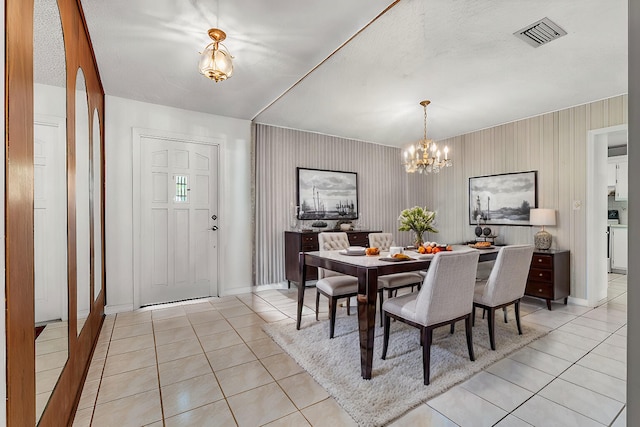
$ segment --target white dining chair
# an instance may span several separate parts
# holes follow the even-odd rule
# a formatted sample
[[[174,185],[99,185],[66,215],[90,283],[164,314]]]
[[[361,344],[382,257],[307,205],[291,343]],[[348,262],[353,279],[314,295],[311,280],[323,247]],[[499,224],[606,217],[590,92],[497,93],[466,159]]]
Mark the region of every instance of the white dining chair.
[[[380,325],[383,326],[383,318],[382,307],[384,299],[384,292],[386,289],[389,298],[393,297],[394,291],[397,295],[397,290],[402,288],[411,287],[413,291],[414,285],[419,288],[423,280],[423,276],[416,272],[407,272],[405,273],[395,273],[378,277],[378,293],[380,312]],[[383,251],[388,251],[393,244],[393,233],[369,233],[368,238],[370,247],[376,247]]]
[[[520,301],[524,294],[534,248],[530,245],[509,245],[501,248],[495,262],[488,279],[476,283],[473,302],[473,318],[475,322],[475,307],[481,308],[488,313],[487,318],[491,350],[495,350],[495,310],[502,308],[505,313],[505,323],[506,321],[506,308],[513,303],[518,332],[521,336],[522,332],[520,322],[519,309]]]
[[[430,377],[430,354],[433,332],[435,328],[452,324],[460,320],[465,320],[466,338],[470,361],[475,361],[472,340],[472,314],[475,277],[479,254],[478,250],[464,250],[448,252],[439,252],[433,257],[420,291],[386,300],[383,305],[384,321],[384,331],[382,359],[386,359],[390,332],[391,317],[419,329],[423,351],[423,370],[424,384],[428,386]]]
[[[330,329],[330,338],[334,338],[335,323],[338,299],[343,298],[347,298],[347,314],[350,315],[350,298],[357,295],[358,289],[358,280],[356,277],[345,275],[326,269],[318,268],[318,280],[316,284],[316,320],[318,320],[319,300],[321,294],[325,296],[329,301]],[[347,233],[341,232],[323,232],[318,234],[319,250],[336,250],[345,249],[350,246]]]

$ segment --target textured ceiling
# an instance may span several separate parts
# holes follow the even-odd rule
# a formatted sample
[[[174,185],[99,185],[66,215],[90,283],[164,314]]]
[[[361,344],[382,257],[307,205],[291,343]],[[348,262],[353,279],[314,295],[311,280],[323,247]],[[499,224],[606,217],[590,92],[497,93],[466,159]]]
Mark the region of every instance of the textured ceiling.
[[[264,2],[245,0],[152,0],[82,0],[106,94],[176,107],[401,147],[421,137],[423,116],[419,101],[429,98],[429,137],[440,139],[616,95],[627,92],[627,0],[519,0],[481,1],[401,0],[395,4],[388,0],[323,1],[279,0]],[[198,54],[209,41],[205,30],[216,25],[228,33],[226,46],[235,57],[233,78],[216,84],[199,75],[196,69]],[[512,33],[546,16],[562,27],[569,35],[534,49]],[[379,19],[375,17],[392,5]]]
[[[60,15],[57,6],[56,0],[34,0],[34,10],[38,11],[34,15],[34,81],[37,83],[60,87],[64,87],[66,83],[64,44]]]

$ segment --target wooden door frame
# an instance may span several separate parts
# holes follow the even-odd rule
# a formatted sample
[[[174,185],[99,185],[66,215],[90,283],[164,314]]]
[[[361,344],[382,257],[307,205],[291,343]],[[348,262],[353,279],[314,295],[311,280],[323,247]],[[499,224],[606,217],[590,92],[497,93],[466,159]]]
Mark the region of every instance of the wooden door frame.
[[[141,225],[142,208],[141,203],[141,187],[142,181],[141,172],[141,146],[143,137],[165,140],[172,142],[201,144],[218,146],[218,163],[216,167],[218,189],[217,189],[218,219],[218,250],[225,237],[224,225],[224,216],[220,212],[220,201],[224,200],[223,187],[220,181],[220,177],[224,176],[224,162],[222,161],[224,146],[224,140],[219,138],[185,134],[154,129],[132,128],[133,151],[132,162],[133,182],[133,267],[133,306],[129,309],[134,310],[141,307],[141,262],[142,258]],[[217,282],[217,293],[219,293],[220,285],[220,278],[224,276],[224,267],[218,261]]]
[[[606,223],[605,210],[599,205],[606,204],[606,180],[597,179],[598,174],[606,176],[607,156],[596,155],[597,146],[601,151],[607,152],[603,144],[607,144],[608,134],[629,129],[627,124],[602,128],[594,129],[587,132],[585,179],[586,184],[585,211],[585,225],[586,247],[591,249],[585,251],[586,259],[586,300],[576,302],[587,306],[594,307],[607,296],[607,286],[606,257],[602,256],[606,253],[606,245],[602,244],[606,241],[605,231]]]

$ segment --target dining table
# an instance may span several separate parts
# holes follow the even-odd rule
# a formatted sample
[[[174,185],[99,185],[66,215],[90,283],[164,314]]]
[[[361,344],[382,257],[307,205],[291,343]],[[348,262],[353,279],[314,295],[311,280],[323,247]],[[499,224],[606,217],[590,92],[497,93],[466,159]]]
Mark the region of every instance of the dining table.
[[[389,256],[389,252],[381,252],[376,256],[362,255],[350,255],[346,250],[321,250],[323,251],[299,252],[299,262],[301,282],[298,286],[298,295],[296,328],[300,330],[304,298],[307,266],[323,268],[358,278],[357,313],[361,362],[361,375],[363,379],[371,379],[373,362],[374,338],[376,319],[376,309],[378,290],[378,277],[395,273],[427,270],[435,254],[422,254],[413,250],[403,251],[410,258],[406,260],[397,260]],[[492,247],[471,249],[480,251],[479,262],[495,260],[500,247]],[[465,245],[453,245],[452,250],[457,251],[471,248]]]

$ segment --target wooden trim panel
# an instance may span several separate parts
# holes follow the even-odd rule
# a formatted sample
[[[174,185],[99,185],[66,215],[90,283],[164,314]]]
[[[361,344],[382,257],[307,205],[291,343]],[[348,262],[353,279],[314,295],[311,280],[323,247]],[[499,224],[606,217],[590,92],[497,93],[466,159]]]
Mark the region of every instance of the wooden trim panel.
[[[62,22],[66,57],[67,79],[67,107],[68,191],[68,259],[69,353],[67,362],[40,421],[40,426],[55,426],[71,424],[104,315],[106,277],[104,271],[104,94],[79,0],[57,0]],[[9,426],[24,426],[35,425],[34,267],[33,220],[34,194],[33,171],[33,36],[34,0],[6,0],[6,97],[5,101],[6,135],[5,143],[6,183],[5,193],[6,271],[7,385],[7,421]],[[75,78],[78,67],[83,69],[88,93],[89,129],[93,127],[93,110],[99,111],[102,161],[100,183],[101,190],[100,213],[102,240],[102,277],[103,289],[95,301],[93,293],[90,314],[80,335],[76,336],[77,313],[76,305],[75,180]],[[93,243],[95,239],[91,228],[91,262],[93,267]],[[96,273],[92,270],[90,287]],[[94,134],[90,131],[89,144]]]

